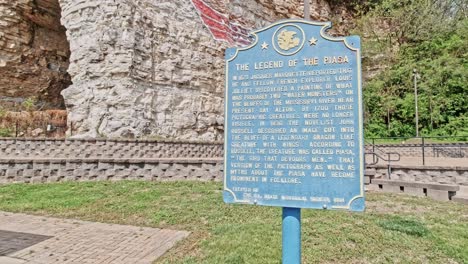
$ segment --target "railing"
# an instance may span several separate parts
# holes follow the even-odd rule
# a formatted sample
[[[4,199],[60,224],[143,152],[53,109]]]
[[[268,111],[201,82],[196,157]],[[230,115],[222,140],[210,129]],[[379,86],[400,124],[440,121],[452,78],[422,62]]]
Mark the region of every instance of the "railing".
[[[391,162],[396,162],[400,161],[400,155],[399,153],[391,152],[385,153],[387,157],[388,158],[385,158],[378,154],[374,152],[369,152],[364,154],[367,155],[372,155],[373,159],[373,162],[371,163],[367,163],[366,161],[366,166],[369,165],[374,165],[378,163],[380,159],[387,162],[387,177],[390,178],[391,173],[392,169],[391,166]],[[394,155],[397,157],[394,159],[392,159],[392,155]],[[366,160],[366,157],[363,158]]]
[[[20,122],[16,121],[14,124],[14,129],[11,133],[11,137],[17,138],[36,137],[59,138],[64,138],[68,129],[69,135],[73,137],[74,130],[73,123],[68,124],[60,122],[54,122],[54,120],[47,120],[39,124],[29,125],[25,125]],[[35,130],[39,129],[36,136],[35,134]]]
[[[463,151],[463,147],[461,146],[453,146],[455,147],[445,148],[437,147],[433,147],[434,156],[437,157],[443,157],[458,158],[462,158],[466,157],[466,155]]]
[[[65,110],[42,110],[38,111],[0,111],[0,136],[5,137],[23,138],[28,137],[36,137],[59,138],[65,137],[67,130],[72,133],[73,129],[73,124],[67,121],[67,114]]]
[[[371,138],[367,140],[367,143],[371,145],[372,149],[372,153],[376,153],[378,150],[384,153],[391,152],[398,153],[403,156],[421,157],[423,165],[426,165],[426,159],[429,155],[435,158],[443,157],[452,158],[463,158],[468,157],[468,136],[452,136],[444,137],[441,136],[437,137],[416,137],[418,138],[402,137],[376,138]],[[409,154],[404,152],[412,152]],[[387,150],[391,149],[391,151]]]
[[[374,165],[378,163],[380,159],[381,160],[389,163],[387,164],[391,166],[391,162],[396,162],[400,161],[401,157],[401,155],[400,154],[395,152],[389,152],[384,154],[388,157],[386,158],[382,156],[384,155],[380,155],[374,152],[367,152],[366,151],[365,156],[372,155],[372,158],[373,162],[371,163],[367,163],[366,161],[366,165]],[[395,157],[397,158],[392,158],[392,154]]]
[[[17,123],[16,122],[15,131],[15,138],[22,137],[34,136],[34,130],[39,129],[37,137],[38,136],[48,137],[53,138],[60,138],[65,137],[66,132],[68,128],[66,124],[60,124],[52,122],[44,122],[42,125],[38,126],[27,127],[21,126]]]

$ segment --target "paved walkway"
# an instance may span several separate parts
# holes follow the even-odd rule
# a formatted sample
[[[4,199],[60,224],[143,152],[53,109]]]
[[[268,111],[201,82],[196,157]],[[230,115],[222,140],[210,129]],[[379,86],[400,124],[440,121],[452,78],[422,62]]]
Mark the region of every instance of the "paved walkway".
[[[83,264],[87,263],[98,264],[110,263],[115,264],[126,263],[149,264],[162,255],[178,241],[188,236],[189,232],[152,228],[107,224],[82,221],[61,219],[3,212],[0,212],[0,264],[39,264],[70,263]]]

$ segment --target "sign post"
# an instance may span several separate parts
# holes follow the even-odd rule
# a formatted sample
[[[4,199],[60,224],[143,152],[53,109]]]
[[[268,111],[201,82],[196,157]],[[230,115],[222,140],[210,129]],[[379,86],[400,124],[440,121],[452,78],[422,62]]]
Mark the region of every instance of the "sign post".
[[[283,207],[282,210],[282,264],[297,264],[301,262],[301,208],[295,208]]]
[[[223,198],[226,203],[239,203],[283,207],[283,263],[301,263],[301,208],[364,211],[364,187],[363,174],[364,170],[360,39],[356,36],[336,38],[328,36],[325,32],[331,27],[331,23],[300,20],[284,20],[254,32],[255,42],[245,48],[229,48],[226,52],[225,141],[225,170]]]

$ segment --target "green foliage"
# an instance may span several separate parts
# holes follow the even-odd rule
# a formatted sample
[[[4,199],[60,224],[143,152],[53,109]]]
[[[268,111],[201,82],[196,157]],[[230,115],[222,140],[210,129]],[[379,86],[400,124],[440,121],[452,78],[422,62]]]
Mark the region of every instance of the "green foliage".
[[[0,137],[11,137],[13,133],[13,131],[11,128],[7,127],[5,127],[4,120],[7,115],[7,111],[1,106],[0,107]]]
[[[468,7],[468,3],[464,0],[383,0],[379,1],[360,1],[361,3],[356,5],[358,13],[361,17],[358,21],[358,31],[364,35],[376,37],[381,47],[390,48],[395,44],[400,46],[406,43],[418,43],[432,38],[435,34],[455,32],[459,27],[464,26],[458,22],[466,19]],[[360,2],[356,0],[351,2]]]
[[[361,13],[366,13],[370,10],[374,8],[383,2],[383,0],[350,0],[346,1],[338,0],[330,0],[327,2],[331,5],[329,6],[343,5],[343,4],[347,6],[348,8],[353,9]]]
[[[468,135],[468,46],[468,20],[466,12],[466,3],[456,0],[446,1],[424,0],[404,1],[384,0],[360,20],[360,33],[369,36],[364,39],[364,51],[367,58],[380,54],[380,59],[368,60],[366,64],[388,65],[386,69],[367,83],[364,88],[365,115],[366,121],[365,128],[366,136],[391,137],[415,135],[415,102],[413,70],[417,70],[420,78],[417,79],[418,99],[419,129],[422,135],[447,136]],[[376,28],[387,25],[389,29],[377,32]],[[371,26],[374,33],[369,34]]]
[[[0,128],[0,137],[11,137],[13,132],[11,129],[7,128]]]
[[[1,105],[0,108],[0,120],[5,117],[7,113],[6,109],[4,109]]]
[[[34,111],[36,107],[37,99],[34,97],[30,97],[26,99],[26,100],[22,102],[22,106],[25,111]]]

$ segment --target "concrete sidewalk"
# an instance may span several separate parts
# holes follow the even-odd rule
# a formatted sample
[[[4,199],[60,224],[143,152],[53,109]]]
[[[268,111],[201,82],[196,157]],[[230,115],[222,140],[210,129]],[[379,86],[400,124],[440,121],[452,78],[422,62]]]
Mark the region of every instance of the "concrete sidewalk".
[[[156,259],[161,256],[177,242],[188,236],[189,232],[151,228],[108,224],[28,215],[0,212],[0,264],[21,264],[25,263],[36,264],[71,263],[81,264],[86,263],[99,264],[103,263],[122,264],[133,263],[150,264]]]

